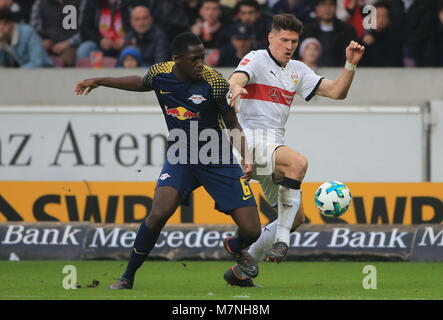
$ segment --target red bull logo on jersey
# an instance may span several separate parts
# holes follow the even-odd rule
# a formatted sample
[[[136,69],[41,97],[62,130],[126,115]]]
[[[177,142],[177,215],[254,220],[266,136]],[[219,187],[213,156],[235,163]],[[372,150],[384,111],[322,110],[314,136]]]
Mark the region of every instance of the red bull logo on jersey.
[[[200,112],[195,113],[181,106],[174,108],[172,108],[165,106],[165,110],[167,115],[177,118],[179,120],[188,120],[201,117],[200,116]]]
[[[202,102],[208,100],[206,99],[201,95],[195,94],[192,95],[192,96],[188,98],[189,100],[193,101],[194,104],[201,104]]]

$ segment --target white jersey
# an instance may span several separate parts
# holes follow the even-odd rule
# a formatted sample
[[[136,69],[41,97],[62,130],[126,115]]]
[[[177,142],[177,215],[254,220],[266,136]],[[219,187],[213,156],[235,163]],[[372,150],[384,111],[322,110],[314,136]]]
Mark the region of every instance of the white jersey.
[[[252,51],[243,58],[234,72],[242,72],[246,74],[249,79],[245,88],[249,93],[240,98],[238,117],[241,126],[247,131],[257,129],[275,129],[276,138],[283,143],[284,131],[284,127],[287,121],[291,104],[296,93],[308,101],[314,96],[322,78],[314,73],[311,69],[302,62],[294,60],[290,60],[286,66],[282,67],[276,59],[272,56],[268,49]]]

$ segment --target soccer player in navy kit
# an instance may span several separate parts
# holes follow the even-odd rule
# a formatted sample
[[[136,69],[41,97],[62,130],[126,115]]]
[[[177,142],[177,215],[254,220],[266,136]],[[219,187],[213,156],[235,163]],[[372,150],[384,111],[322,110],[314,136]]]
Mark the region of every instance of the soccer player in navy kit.
[[[172,45],[173,61],[152,65],[145,77],[131,76],[117,78],[103,77],[83,80],[76,85],[75,90],[77,94],[87,94],[97,87],[102,86],[132,91],[155,91],[166,121],[170,136],[177,133],[177,128],[186,138],[169,141],[168,155],[158,180],[151,211],[141,224],[136,237],[126,271],[109,289],[132,289],[136,270],[141,266],[154,246],[163,227],[181,203],[186,204],[189,196],[196,188],[203,186],[215,201],[216,209],[230,215],[239,228],[237,234],[224,240],[225,249],[235,257],[243,272],[247,273],[253,278],[258,275],[258,267],[251,255],[245,249],[260,237],[261,227],[255,200],[248,183],[253,174],[253,166],[246,160],[247,152],[246,140],[241,136],[242,130],[235,113],[226,100],[229,85],[220,73],[203,64],[205,53],[204,47],[199,38],[191,33],[182,33],[175,38]],[[240,134],[240,144],[236,146],[242,157],[243,171],[239,164],[235,163],[230,142],[222,137],[222,118],[227,128]],[[212,142],[210,161],[201,155],[204,144]],[[212,133],[210,142],[202,141],[194,136],[208,131]]]

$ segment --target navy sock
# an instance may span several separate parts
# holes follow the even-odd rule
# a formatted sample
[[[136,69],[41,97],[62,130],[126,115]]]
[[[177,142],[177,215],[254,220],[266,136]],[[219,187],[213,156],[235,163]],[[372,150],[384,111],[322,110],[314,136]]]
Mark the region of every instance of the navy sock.
[[[243,233],[238,229],[235,235],[229,239],[228,243],[229,247],[232,251],[237,253],[246,248],[250,246],[254,241],[243,235]]]
[[[150,252],[154,246],[161,232],[149,230],[143,220],[140,226],[136,237],[127,267],[125,272],[122,277],[129,281],[133,283],[136,271],[143,263]]]

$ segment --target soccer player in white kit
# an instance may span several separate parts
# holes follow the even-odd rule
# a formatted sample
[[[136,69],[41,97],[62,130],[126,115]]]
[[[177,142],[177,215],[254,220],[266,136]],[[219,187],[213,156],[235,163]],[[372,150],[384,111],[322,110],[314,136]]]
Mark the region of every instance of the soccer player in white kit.
[[[315,94],[334,99],[345,99],[352,82],[356,67],[366,49],[353,40],[346,49],[346,63],[340,76],[334,81],[318,76],[304,63],[291,59],[297,47],[303,24],[291,14],[279,14],[274,16],[272,29],[268,36],[269,49],[252,51],[245,56],[229,79],[231,105],[238,113],[238,119],[244,130],[256,169],[254,179],[258,180],[270,205],[278,210],[278,219],[264,228],[259,239],[250,247],[249,252],[257,261],[264,260],[280,263],[287,253],[290,233],[304,222],[304,211],[301,201],[301,184],[307,170],[308,162],[304,156],[284,144],[285,125],[294,96],[298,94],[308,102]],[[245,286],[256,286],[236,265],[225,272],[224,279],[232,285]]]

